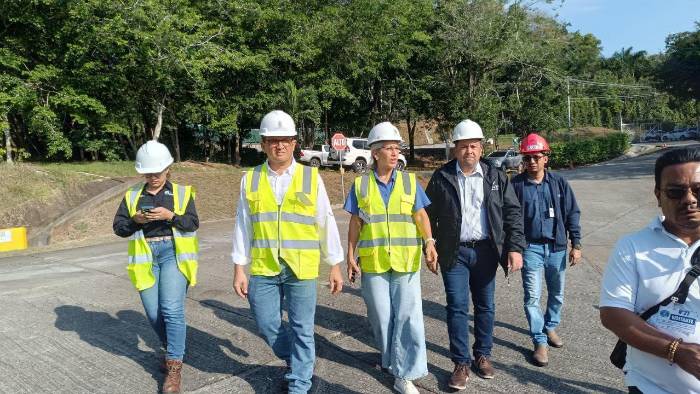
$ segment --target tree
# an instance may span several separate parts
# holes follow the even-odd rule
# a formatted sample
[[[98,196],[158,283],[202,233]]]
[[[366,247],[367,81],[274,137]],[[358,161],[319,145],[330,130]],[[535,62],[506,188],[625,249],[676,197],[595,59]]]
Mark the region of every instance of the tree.
[[[700,52],[700,22],[696,22],[696,31],[692,32],[685,32],[671,35],[666,39],[667,49],[665,60],[661,68],[659,73],[666,89],[682,97],[690,98],[700,100]]]

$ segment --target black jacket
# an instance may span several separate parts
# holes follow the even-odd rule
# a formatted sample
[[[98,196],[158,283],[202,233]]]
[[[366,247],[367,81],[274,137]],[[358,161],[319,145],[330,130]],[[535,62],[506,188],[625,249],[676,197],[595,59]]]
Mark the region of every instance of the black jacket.
[[[490,243],[494,250],[500,258],[500,262],[507,274],[507,252],[522,252],[526,248],[521,207],[506,174],[502,171],[480,161],[484,175],[484,204],[486,204],[489,228],[488,230]],[[461,223],[462,221],[456,165],[456,160],[451,160],[433,173],[425,192],[432,203],[426,208],[429,216],[433,235],[437,239],[436,246],[440,266],[443,271],[448,270],[454,265],[459,249]]]
[[[568,182],[561,176],[551,171],[547,170],[546,175],[553,201],[556,222],[554,227],[555,239],[554,251],[567,250],[567,233],[572,245],[581,244],[580,211],[573,192]],[[524,189],[525,182],[527,182],[527,174],[523,173],[514,177],[512,181],[513,188],[519,201],[523,201]],[[523,206],[523,216],[525,219],[524,212],[524,203]]]

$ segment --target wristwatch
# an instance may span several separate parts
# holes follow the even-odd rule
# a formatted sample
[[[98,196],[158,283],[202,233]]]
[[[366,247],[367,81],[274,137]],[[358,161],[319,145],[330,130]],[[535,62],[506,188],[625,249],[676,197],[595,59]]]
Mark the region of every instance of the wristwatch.
[[[434,245],[435,243],[436,245],[436,239],[431,237],[432,238],[429,238],[424,240],[424,244],[428,244],[427,243],[432,241]]]
[[[582,249],[582,245],[580,244],[574,244],[572,247],[573,249],[580,250]]]

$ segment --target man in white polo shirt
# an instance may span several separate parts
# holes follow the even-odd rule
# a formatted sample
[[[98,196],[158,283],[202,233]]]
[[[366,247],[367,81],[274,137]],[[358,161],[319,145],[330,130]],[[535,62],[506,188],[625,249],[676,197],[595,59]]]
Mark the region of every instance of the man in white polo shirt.
[[[690,258],[700,245],[700,209],[698,205],[700,189],[700,147],[687,147],[666,152],[655,163],[655,194],[663,215],[654,219],[650,225],[638,232],[626,236],[619,240],[609,259],[603,279],[600,306],[600,317],[603,325],[628,344],[625,370],[625,382],[631,393],[700,393],[700,330],[697,323],[700,313],[700,292],[697,280],[691,284],[685,303],[671,303],[645,321],[638,316],[673,294],[691,268]],[[684,316],[680,320],[673,316]]]

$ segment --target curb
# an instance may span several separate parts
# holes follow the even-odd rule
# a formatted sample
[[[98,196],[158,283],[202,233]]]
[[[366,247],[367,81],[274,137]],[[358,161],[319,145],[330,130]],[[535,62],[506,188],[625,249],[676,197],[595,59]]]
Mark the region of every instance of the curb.
[[[113,178],[110,179],[120,183],[93,197],[65,213],[30,236],[28,241],[30,247],[43,246],[48,246],[51,242],[52,233],[55,228],[71,220],[80,216],[86,210],[108,199],[116,196],[125,193],[127,189],[137,182],[135,179],[128,179],[124,180]]]

